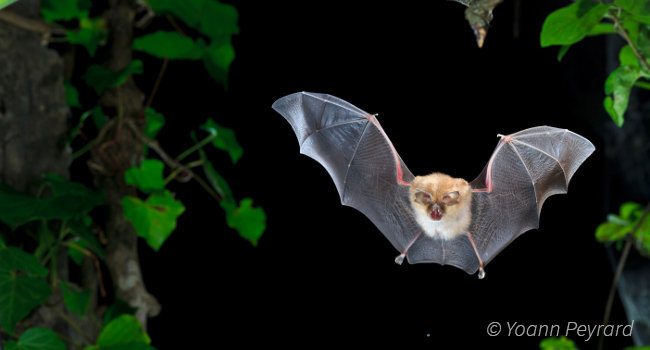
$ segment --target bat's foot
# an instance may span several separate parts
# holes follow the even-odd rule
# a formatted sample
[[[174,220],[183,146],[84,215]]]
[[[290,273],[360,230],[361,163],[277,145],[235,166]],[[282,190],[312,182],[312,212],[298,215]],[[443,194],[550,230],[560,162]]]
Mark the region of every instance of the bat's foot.
[[[484,269],[482,268],[484,267],[479,267],[478,273],[478,277],[479,279],[483,279],[484,278],[486,274]]]
[[[399,265],[402,265],[403,262],[405,257],[405,254],[402,254],[398,255],[395,259],[395,263]]]

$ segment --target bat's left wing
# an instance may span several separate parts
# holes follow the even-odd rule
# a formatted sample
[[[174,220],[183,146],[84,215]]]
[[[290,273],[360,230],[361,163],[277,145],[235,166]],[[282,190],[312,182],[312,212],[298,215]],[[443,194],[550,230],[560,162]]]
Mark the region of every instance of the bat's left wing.
[[[550,195],[566,193],[570,180],[578,168],[595,149],[589,140],[569,130],[545,126],[540,126],[527,129],[510,135],[502,136],[484,170],[471,184],[473,189],[472,200],[472,222],[469,230],[473,237],[477,251],[485,265],[492,260],[498,253],[519,236],[528,230],[538,228],[539,216],[544,202]],[[469,273],[475,272],[480,264],[476,259],[462,268]],[[471,255],[474,251],[466,249],[465,254]]]
[[[280,98],[271,106],[290,123],[298,139],[300,146],[300,152],[316,160],[324,166],[334,181],[339,193],[342,204],[356,208],[367,216],[379,229],[398,251],[403,251],[419,232],[419,225],[415,222],[409,200],[409,186],[413,176],[401,159],[375,117],[345,101],[330,95],[304,92],[300,92]]]

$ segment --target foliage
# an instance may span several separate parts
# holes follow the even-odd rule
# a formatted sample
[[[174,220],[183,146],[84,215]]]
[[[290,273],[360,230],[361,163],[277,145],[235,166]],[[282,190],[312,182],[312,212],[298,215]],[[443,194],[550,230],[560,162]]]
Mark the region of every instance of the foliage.
[[[127,314],[118,317],[114,319],[104,327],[98,337],[95,345],[85,347],[84,350],[107,350],[118,349],[149,350],[156,349],[149,345],[151,341],[149,337],[144,330],[136,318]]]
[[[12,233],[0,237],[0,332],[11,335],[11,341],[4,336],[0,348],[15,349],[65,349],[67,342],[79,349],[91,350],[110,349],[153,349],[150,339],[134,315],[135,309],[117,298],[111,305],[100,305],[106,310],[102,317],[91,307],[91,300],[107,301],[101,298],[92,298],[97,291],[85,289],[73,281],[58,276],[57,264],[62,253],[67,254],[72,266],[80,265],[88,258],[99,272],[104,259],[106,239],[102,234],[103,219],[96,208],[104,206],[105,194],[55,174],[43,174],[37,194],[23,193],[0,183],[0,223]],[[266,214],[262,208],[254,207],[252,198],[236,198],[226,179],[217,172],[218,165],[209,159],[205,147],[225,152],[232,163],[236,164],[244,153],[234,131],[210,118],[188,136],[196,143],[175,157],[169,157],[155,139],[165,124],[166,117],[147,103],[143,116],[142,141],[146,158],[137,166],[124,171],[123,181],[133,187],[133,194],[122,198],[121,203],[125,218],[153,250],[158,251],[176,228],[178,219],[186,209],[183,203],[168,188],[169,182],[182,177],[194,179],[216,200],[224,211],[224,222],[255,246],[266,227]],[[73,158],[78,158],[90,150],[114,118],[122,122],[122,112],[105,110],[98,100],[102,95],[123,84],[134,74],[141,74],[145,68],[142,60],[133,60],[123,69],[115,71],[100,64],[109,31],[100,6],[89,0],[41,0],[41,14],[43,19],[65,30],[65,41],[84,49],[76,51],[90,58],[85,66],[76,67],[79,79],[65,82],[65,100],[76,117],[65,140],[66,147],[75,147]],[[213,0],[147,0],[148,6],[155,14],[169,20],[172,29],[153,31],[133,39],[133,50],[165,60],[199,60],[210,76],[226,88],[229,68],[235,56],[230,38],[239,32],[237,10],[232,6]],[[86,341],[79,345],[47,328],[31,327],[28,318],[38,307],[49,307],[82,336]],[[85,334],[75,323],[76,319],[89,321],[98,327],[93,335]],[[0,0],[0,9],[16,1]],[[183,26],[191,30],[195,37],[185,34]],[[196,166],[202,169],[200,174],[193,171]],[[53,301],[51,295],[61,295]]]
[[[541,350],[578,350],[578,348],[573,341],[564,336],[559,337],[552,337],[546,338],[541,341],[539,345]]]
[[[227,78],[229,67],[234,58],[234,49],[231,43],[231,36],[239,33],[239,28],[237,24],[238,16],[236,9],[229,5],[210,0],[194,0],[181,2],[173,0],[146,0],[155,12],[162,14],[170,14],[178,18],[200,33],[203,38],[191,39],[182,33],[161,31],[138,38],[134,41],[134,49],[139,50],[160,58],[177,59],[202,59],[205,67],[209,74],[217,81],[227,86]]]
[[[16,2],[18,0],[0,0],[0,10]]]
[[[598,226],[595,233],[596,239],[601,242],[621,244],[629,235],[634,234],[631,238],[636,242],[636,246],[639,251],[646,256],[650,256],[650,215],[644,215],[644,207],[638,203],[630,202],[626,202],[621,205],[618,214],[610,214],[605,222]]]
[[[543,25],[540,39],[541,47],[556,45],[561,46],[558,56],[558,61],[562,59],[572,45],[578,43],[586,37],[607,34],[618,34],[625,40],[627,45],[623,46],[619,54],[620,66],[610,73],[605,82],[604,87],[605,97],[603,101],[603,106],[612,119],[619,127],[623,125],[625,112],[627,108],[631,91],[633,87],[648,89],[650,85],[646,80],[650,80],[650,67],[647,57],[650,52],[650,10],[647,6],[647,2],[642,0],[616,0],[611,3],[603,3],[590,0],[579,0],[555,11],[548,15]]]
[[[66,349],[65,345],[52,330],[39,327],[35,327],[27,330],[21,335],[17,342],[13,341],[6,342],[6,350],[64,350]]]

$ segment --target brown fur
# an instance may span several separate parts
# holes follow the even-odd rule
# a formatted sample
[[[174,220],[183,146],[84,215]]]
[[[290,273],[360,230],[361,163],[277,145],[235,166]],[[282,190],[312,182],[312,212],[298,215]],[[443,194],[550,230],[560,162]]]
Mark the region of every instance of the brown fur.
[[[434,173],[424,176],[417,176],[412,182],[410,190],[411,205],[416,214],[416,219],[426,234],[433,237],[448,239],[454,238],[458,235],[466,233],[471,222],[471,188],[466,180],[459,178],[454,178],[448,175],[441,173]],[[431,213],[436,204],[442,212],[441,220],[432,220]],[[431,195],[431,201],[416,200],[416,193],[421,191]],[[457,198],[453,192],[458,192]],[[447,194],[451,195],[445,198]]]

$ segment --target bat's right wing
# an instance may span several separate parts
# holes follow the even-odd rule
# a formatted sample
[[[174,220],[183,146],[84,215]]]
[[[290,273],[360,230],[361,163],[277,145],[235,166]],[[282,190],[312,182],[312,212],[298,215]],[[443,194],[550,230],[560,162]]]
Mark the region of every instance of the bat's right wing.
[[[336,185],[342,204],[356,208],[367,216],[380,230],[399,252],[403,251],[419,232],[419,227],[414,219],[409,200],[409,186],[413,176],[400,158],[375,117],[336,97],[324,94],[300,92],[279,99],[271,106],[290,123],[298,139],[300,146],[300,152],[316,160],[325,167]]]

